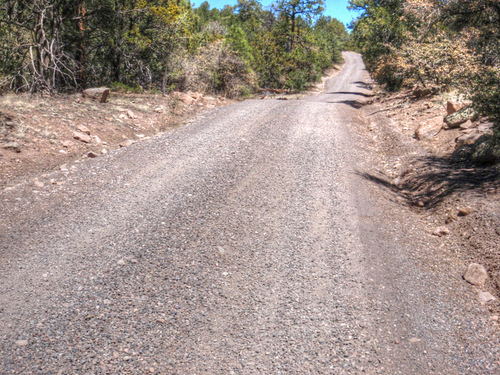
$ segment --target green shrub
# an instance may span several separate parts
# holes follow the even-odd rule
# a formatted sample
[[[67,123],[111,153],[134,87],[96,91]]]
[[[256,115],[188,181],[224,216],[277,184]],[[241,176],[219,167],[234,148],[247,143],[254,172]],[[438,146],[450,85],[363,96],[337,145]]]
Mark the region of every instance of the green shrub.
[[[126,93],[140,93],[144,92],[144,90],[139,84],[135,84],[131,86],[120,82],[112,82],[110,86],[111,91],[115,92]]]

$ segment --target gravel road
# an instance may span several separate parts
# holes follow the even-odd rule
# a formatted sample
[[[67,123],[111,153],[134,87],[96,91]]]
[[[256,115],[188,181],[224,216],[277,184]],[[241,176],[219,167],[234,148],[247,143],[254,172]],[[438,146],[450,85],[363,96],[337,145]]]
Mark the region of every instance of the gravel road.
[[[356,172],[368,162],[370,150],[350,131],[350,123],[362,121],[357,109],[359,102],[367,99],[369,78],[359,55],[347,52],[345,69],[326,83],[324,93],[299,100],[250,100],[208,111],[184,126],[99,158],[86,160],[37,179],[46,185],[27,182],[0,193],[0,373],[22,374],[483,374],[497,372],[500,341],[485,307],[478,304],[472,287],[464,283],[457,274],[433,263],[437,245],[417,229],[405,210],[377,195]]]

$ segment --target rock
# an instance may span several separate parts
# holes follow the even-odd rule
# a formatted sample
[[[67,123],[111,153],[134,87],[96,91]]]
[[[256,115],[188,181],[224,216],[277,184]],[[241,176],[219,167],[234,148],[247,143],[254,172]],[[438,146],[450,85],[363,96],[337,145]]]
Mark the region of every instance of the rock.
[[[121,266],[126,265],[126,263],[124,259],[121,259],[117,261],[117,265]]]
[[[34,185],[39,188],[41,188],[45,186],[46,185],[42,182],[36,179],[34,181]]]
[[[134,142],[135,141],[131,140],[128,139],[124,141],[119,144],[120,147],[127,147],[133,144]]]
[[[453,222],[457,219],[457,215],[455,213],[449,212],[451,213],[448,213],[446,218],[445,220],[445,224],[449,224]]]
[[[98,145],[102,144],[102,140],[97,135],[92,137],[95,143]]]
[[[218,252],[221,257],[225,257],[226,256],[226,252],[225,250],[222,246],[218,246],[217,248]]]
[[[479,132],[484,133],[488,133],[492,132],[494,125],[493,123],[489,122],[484,122],[486,123],[481,123],[477,128]]]
[[[420,140],[433,137],[439,133],[443,127],[443,119],[440,115],[439,117],[435,117],[429,120],[423,124],[416,130],[415,135],[416,139]]]
[[[450,161],[452,164],[459,163],[470,160],[472,157],[474,150],[474,146],[472,145],[463,145],[458,147],[457,147],[455,151],[453,153],[450,158]]]
[[[136,117],[133,111],[129,110],[127,110],[127,113],[126,111],[128,117],[131,119],[135,119]]]
[[[109,95],[110,91],[110,89],[105,87],[101,87],[99,88],[93,88],[87,89],[82,92],[82,97],[87,98],[98,100],[102,103],[105,103]]]
[[[26,340],[18,340],[14,343],[18,346],[23,347],[28,345],[28,341]]]
[[[476,263],[471,263],[468,267],[468,268],[463,277],[466,281],[473,285],[475,285],[482,288],[484,285],[488,277],[487,272],[484,266],[481,265]]]
[[[101,150],[101,154],[106,155],[104,154],[108,154],[108,150],[104,148],[104,149]]]
[[[87,153],[87,157],[90,158],[94,158],[98,156],[98,154],[94,152],[91,151]]]
[[[5,149],[11,150],[17,152],[15,153],[20,153],[21,151],[21,147],[19,143],[15,142],[10,142],[6,144],[2,147]]]
[[[493,135],[485,134],[478,139],[474,145],[472,155],[472,160],[479,164],[493,164],[500,160],[500,146]]]
[[[78,132],[74,132],[72,137],[82,142],[86,143],[90,143],[91,141],[91,137],[88,135],[84,133]]]
[[[417,343],[421,341],[422,340],[416,337],[413,337],[409,339],[409,342],[412,343]]]
[[[195,101],[196,102],[197,102],[202,99],[203,99],[203,95],[201,93],[197,92],[190,92],[188,93]]]
[[[490,293],[488,292],[482,292],[480,293],[479,294],[479,299],[481,302],[482,303],[486,304],[495,300],[497,299]]]
[[[163,111],[164,111],[162,107],[158,107],[154,109],[154,112],[159,113],[163,113]]]
[[[444,118],[444,122],[446,123],[448,129],[456,128],[469,120],[472,120],[478,117],[477,113],[471,106],[467,106]]]
[[[59,168],[61,171],[66,172],[68,171],[68,168],[66,164],[62,164]]]
[[[473,122],[471,120],[467,120],[467,121],[459,126],[461,130],[469,129],[473,128],[475,126]]]
[[[448,116],[456,112],[465,106],[463,104],[459,104],[451,101],[448,101],[447,104],[447,116]]]
[[[441,237],[449,234],[450,233],[448,228],[444,227],[438,227],[432,234],[435,236]]]
[[[459,147],[465,145],[473,145],[482,135],[481,133],[475,132],[468,132],[458,137],[455,141]]]
[[[415,88],[412,92],[413,97],[417,98],[421,98],[429,96],[433,94],[434,92],[434,90],[429,88]]]
[[[76,144],[72,141],[63,141],[62,144],[63,147],[68,148],[73,146]]]
[[[458,215],[461,216],[465,216],[469,215],[472,211],[472,208],[469,206],[465,206],[463,207],[459,207],[458,210]]]
[[[90,132],[89,128],[83,125],[77,125],[77,127],[76,127],[79,132],[84,133],[88,135],[90,135],[91,132]]]
[[[185,93],[179,92],[173,92],[172,95],[175,98],[179,100],[185,104],[190,105],[194,103],[196,101],[191,96]]]

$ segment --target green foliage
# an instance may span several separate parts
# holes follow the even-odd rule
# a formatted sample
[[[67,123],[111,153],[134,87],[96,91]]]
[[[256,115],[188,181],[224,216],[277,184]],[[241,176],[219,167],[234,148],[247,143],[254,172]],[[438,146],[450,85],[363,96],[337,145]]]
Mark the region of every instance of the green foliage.
[[[486,67],[476,77],[473,89],[473,98],[474,102],[481,113],[489,114],[492,119],[499,123],[500,123],[500,71],[492,67]]]
[[[225,39],[227,45],[241,57],[245,62],[249,63],[253,61],[252,50],[244,32],[240,26],[236,25],[232,25],[230,29],[228,34]]]
[[[222,10],[212,9],[206,1],[194,10],[188,0],[0,0],[0,90],[41,91],[57,91],[74,90],[90,86],[111,85],[113,89],[130,92],[142,89],[168,91],[174,89],[196,88],[192,80],[192,68],[203,76],[198,87],[228,95],[246,95],[258,86],[266,86],[302,90],[332,64],[340,62],[342,49],[348,37],[343,25],[335,19],[320,17],[324,0],[278,0],[272,10],[265,10],[258,0],[239,0],[235,6],[226,6]],[[202,61],[196,64],[196,56],[210,56],[215,59],[211,65]]]
[[[485,138],[474,157],[477,161],[500,160],[495,155],[500,155],[500,4],[498,0],[455,0],[451,1],[429,0],[350,0],[351,6],[363,12],[360,18],[353,23],[353,39],[362,52],[369,68],[380,83],[384,84],[387,89],[396,90],[403,87],[424,89],[429,92],[458,91],[473,100],[473,104],[481,114],[490,118],[495,123],[494,134]]]
[[[314,26],[314,32],[319,50],[323,52],[327,59],[322,67],[325,68],[332,64],[339,64],[342,60],[341,51],[346,45],[349,39],[349,36],[343,24],[335,18],[321,16]]]
[[[399,48],[406,40],[405,34],[411,27],[412,23],[403,16],[404,12],[404,0],[388,0],[384,1],[374,0],[350,0],[350,8],[361,11],[362,15],[352,24],[353,31],[352,38],[361,50],[369,68],[373,68],[381,57],[390,54],[392,48]]]
[[[144,91],[142,87],[138,84],[131,86],[125,84],[120,82],[115,82],[111,83],[110,88],[113,92],[130,93],[141,93]]]

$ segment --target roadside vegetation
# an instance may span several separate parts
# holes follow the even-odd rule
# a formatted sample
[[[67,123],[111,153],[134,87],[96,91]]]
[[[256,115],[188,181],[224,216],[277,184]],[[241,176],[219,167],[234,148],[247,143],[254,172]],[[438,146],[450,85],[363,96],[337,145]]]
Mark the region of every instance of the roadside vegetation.
[[[348,36],[344,25],[338,20],[322,16],[324,0],[278,0],[267,10],[256,0],[239,0],[236,6],[226,6],[223,10],[214,9],[206,2],[194,9],[187,0],[36,0],[30,1],[0,0],[0,92],[72,92],[88,87],[106,85],[116,90],[138,92],[145,90],[154,92],[197,91],[233,97],[247,96],[260,87],[295,90],[302,90],[321,77],[322,71],[341,61],[341,53]]]
[[[493,134],[484,139],[480,148],[476,150],[473,156],[476,160],[500,161],[500,1],[493,0],[350,0],[351,8],[361,11],[361,15],[353,24],[352,41],[363,54],[366,64],[376,80],[390,91],[409,89],[421,96],[448,93],[463,101],[470,101],[477,112],[494,122]]]

